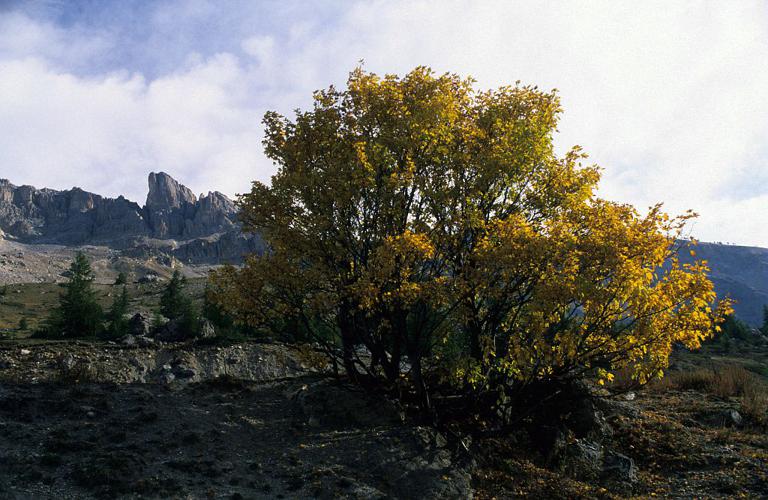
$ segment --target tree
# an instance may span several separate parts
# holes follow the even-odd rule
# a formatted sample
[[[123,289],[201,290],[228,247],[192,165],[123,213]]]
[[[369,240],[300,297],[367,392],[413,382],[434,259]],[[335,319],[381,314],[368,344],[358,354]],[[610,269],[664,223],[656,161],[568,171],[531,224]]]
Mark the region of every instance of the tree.
[[[128,281],[128,277],[126,273],[121,271],[118,275],[114,284],[117,286],[124,285],[126,285]]]
[[[168,319],[177,321],[181,329],[191,335],[196,335],[198,328],[198,315],[190,297],[186,293],[185,288],[187,283],[186,278],[182,276],[179,270],[174,270],[172,277],[165,289],[160,300],[160,313]]]
[[[241,322],[266,328],[278,318],[295,317],[316,339],[325,340],[329,355],[337,357],[354,381],[402,390],[405,381],[424,408],[431,408],[430,394],[437,386],[498,404],[513,395],[590,376],[604,383],[616,370],[628,368],[640,382],[660,374],[675,343],[696,349],[730,308],[726,301],[717,306],[705,263],[679,264],[675,242],[692,213],[670,219],[657,204],[643,216],[630,206],[597,198],[598,168],[581,164],[586,157],[577,146],[563,156],[556,156],[552,140],[561,110],[557,93],[519,85],[488,91],[475,91],[472,80],[449,74],[437,76],[426,68],[418,68],[401,78],[389,74],[382,78],[358,68],[350,74],[346,90],[329,89],[316,92],[313,110],[298,111],[293,121],[270,111],[265,116],[265,153],[279,167],[269,187],[257,181],[239,201],[245,231],[259,231],[269,248],[263,256],[251,255],[242,269],[224,268],[211,276],[217,302]]]
[[[736,339],[744,341],[749,341],[753,339],[750,326],[740,319],[734,314],[728,314],[725,318],[720,328],[722,337],[726,337],[730,339]]]
[[[760,331],[764,336],[768,336],[768,305],[764,305],[763,308],[763,323],[760,329]]]
[[[114,297],[113,303],[107,315],[108,325],[105,333],[108,338],[119,338],[128,334],[129,328],[129,321],[126,317],[128,310],[129,302],[129,298],[127,290],[127,286],[123,283],[120,293]]]
[[[96,292],[93,288],[94,275],[88,260],[83,253],[78,253],[69,269],[69,280],[64,286],[64,293],[60,296],[59,305],[52,313],[48,319],[44,328],[48,336],[70,338],[95,336],[102,330],[104,315],[96,297]]]
[[[28,328],[28,322],[27,318],[22,318],[19,322],[18,329],[21,331],[26,331]]]
[[[162,315],[170,319],[175,319],[181,317],[189,306],[190,301],[185,292],[186,278],[182,276],[179,270],[174,270],[172,277],[165,289],[160,300],[160,311]]]

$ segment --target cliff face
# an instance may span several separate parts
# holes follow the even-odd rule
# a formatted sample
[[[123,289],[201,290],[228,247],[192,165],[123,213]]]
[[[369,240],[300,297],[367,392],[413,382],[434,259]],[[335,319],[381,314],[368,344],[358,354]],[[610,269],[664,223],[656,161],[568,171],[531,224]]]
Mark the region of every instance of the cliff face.
[[[259,246],[257,237],[240,235],[236,208],[232,200],[218,192],[209,193],[199,199],[187,188],[163,172],[149,174],[149,190],[145,207],[121,197],[114,199],[87,192],[79,188],[63,191],[35,188],[31,186],[15,186],[7,180],[0,180],[0,233],[5,238],[27,243],[42,243],[66,245],[103,245],[124,249],[146,246],[146,240],[159,240],[153,245],[171,253],[179,252],[194,262],[238,261],[244,251],[250,251]],[[191,244],[188,251],[181,250]]]

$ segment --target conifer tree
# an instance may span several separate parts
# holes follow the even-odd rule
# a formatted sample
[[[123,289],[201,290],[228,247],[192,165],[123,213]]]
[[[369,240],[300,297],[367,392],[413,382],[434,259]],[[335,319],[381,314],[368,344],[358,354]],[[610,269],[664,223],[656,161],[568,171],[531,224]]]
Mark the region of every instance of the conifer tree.
[[[166,317],[172,320],[181,317],[187,308],[190,301],[185,292],[186,282],[186,278],[182,276],[178,270],[174,270],[172,277],[165,289],[160,300],[160,312]]]
[[[103,311],[96,298],[96,292],[93,287],[94,276],[90,263],[83,253],[78,253],[69,270],[70,277],[68,282],[64,285],[65,291],[60,297],[59,306],[55,309],[46,323],[46,331],[50,336],[71,338],[96,336],[102,329],[104,316]]]
[[[128,296],[127,287],[123,284],[120,294],[116,295],[107,317],[108,321],[107,336],[111,338],[118,338],[127,334],[129,323],[125,316],[128,311],[129,300]]]
[[[178,270],[175,270],[160,300],[160,313],[164,316],[171,320],[178,320],[180,327],[190,335],[196,334],[198,316],[191,299],[187,294],[185,290],[187,282]]]

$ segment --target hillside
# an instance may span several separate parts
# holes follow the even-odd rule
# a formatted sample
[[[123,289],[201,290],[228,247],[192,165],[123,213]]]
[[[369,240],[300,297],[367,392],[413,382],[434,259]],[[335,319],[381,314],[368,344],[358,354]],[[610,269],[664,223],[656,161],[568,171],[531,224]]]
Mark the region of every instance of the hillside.
[[[704,259],[708,261],[711,269],[711,276],[720,297],[729,296],[737,301],[735,305],[736,314],[745,321],[754,326],[761,326],[763,319],[763,305],[768,304],[768,249],[756,247],[725,245],[713,243],[700,243],[694,247],[695,259]],[[689,262],[694,258],[684,251],[680,254],[682,262]]]

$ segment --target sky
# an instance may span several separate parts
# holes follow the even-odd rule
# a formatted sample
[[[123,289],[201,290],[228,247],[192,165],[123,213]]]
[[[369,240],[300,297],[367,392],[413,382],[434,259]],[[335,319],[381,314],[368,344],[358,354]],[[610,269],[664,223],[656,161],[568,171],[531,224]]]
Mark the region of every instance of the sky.
[[[121,195],[143,203],[149,171],[166,171],[197,193],[218,190],[232,196],[248,190],[252,180],[268,181],[276,168],[263,154],[261,117],[269,109],[291,116],[294,109],[310,107],[312,90],[343,85],[349,72],[363,60],[366,71],[403,74],[420,65],[475,78],[480,89],[520,82],[559,91],[564,109],[555,143],[561,153],[578,143],[604,171],[599,194],[605,198],[635,204],[641,211],[660,201],[672,215],[691,209],[701,214],[689,231],[701,240],[768,247],[768,52],[768,4],[762,1],[646,1],[410,1],[102,0],[0,0],[0,177],[15,183],[62,189],[75,186],[109,196]]]

